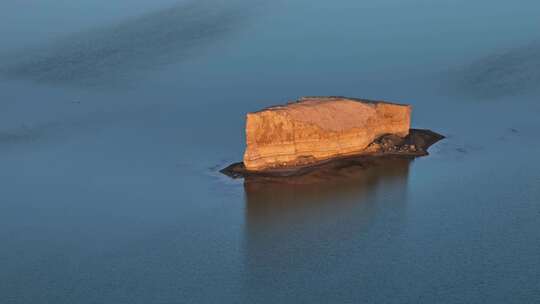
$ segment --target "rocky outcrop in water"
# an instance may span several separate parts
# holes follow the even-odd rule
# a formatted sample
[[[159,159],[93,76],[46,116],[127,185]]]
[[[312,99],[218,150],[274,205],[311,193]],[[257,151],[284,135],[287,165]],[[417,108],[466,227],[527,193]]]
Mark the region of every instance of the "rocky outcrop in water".
[[[371,144],[378,138],[386,134],[393,134],[399,137],[405,137],[409,134],[411,111],[411,106],[384,102],[363,100],[340,97],[305,97],[296,102],[281,106],[272,107],[256,112],[247,114],[246,133],[247,147],[244,156],[244,163],[247,170],[256,171],[287,167],[302,166],[337,157],[375,152]]]
[[[381,160],[387,158],[411,158],[427,155],[429,147],[445,137],[429,130],[410,129],[411,106],[379,101],[372,101],[338,97],[308,97],[287,105],[272,107],[247,115],[246,132],[247,145],[243,162],[232,164],[220,172],[231,177],[274,177],[297,176],[319,171],[331,171],[348,166],[369,165],[374,159]]]

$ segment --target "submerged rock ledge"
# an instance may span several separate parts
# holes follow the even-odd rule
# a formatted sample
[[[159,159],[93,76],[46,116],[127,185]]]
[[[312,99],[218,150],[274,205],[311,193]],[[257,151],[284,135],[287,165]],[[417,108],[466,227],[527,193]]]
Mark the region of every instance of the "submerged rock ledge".
[[[338,162],[342,166],[353,160],[357,162],[361,159],[386,156],[416,157],[426,155],[428,147],[444,137],[440,134],[427,130],[410,129],[411,113],[411,106],[381,101],[364,100],[344,97],[306,97],[283,106],[276,106],[247,114],[246,125],[246,149],[242,163],[236,163],[220,171],[230,177],[239,177],[251,175],[270,176],[287,176],[301,174],[331,162]]]

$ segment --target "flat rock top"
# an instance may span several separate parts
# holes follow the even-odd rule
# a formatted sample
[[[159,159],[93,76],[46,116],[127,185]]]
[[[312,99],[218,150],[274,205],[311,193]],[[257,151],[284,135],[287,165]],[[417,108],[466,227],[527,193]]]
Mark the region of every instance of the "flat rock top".
[[[259,114],[263,112],[271,112],[280,115],[285,115],[293,120],[317,125],[327,130],[336,131],[340,131],[355,128],[364,128],[369,119],[375,116],[379,105],[383,105],[399,107],[410,107],[405,105],[380,101],[375,101],[341,97],[304,97],[297,101],[279,106],[273,106],[257,112],[248,114],[248,115]]]

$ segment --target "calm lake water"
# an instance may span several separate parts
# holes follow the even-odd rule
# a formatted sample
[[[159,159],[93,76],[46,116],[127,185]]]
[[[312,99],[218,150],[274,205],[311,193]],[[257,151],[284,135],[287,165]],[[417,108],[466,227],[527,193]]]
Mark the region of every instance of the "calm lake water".
[[[540,4],[535,0],[512,1],[492,0],[392,0],[370,1],[278,0],[94,1],[29,0],[0,2],[0,219],[0,303],[509,303],[540,303],[540,24]],[[441,132],[449,137],[431,148],[431,156],[410,161],[396,161],[316,179],[299,179],[292,183],[264,183],[230,180],[217,170],[241,159],[244,148],[244,113],[306,95],[343,95],[413,104],[413,126]]]

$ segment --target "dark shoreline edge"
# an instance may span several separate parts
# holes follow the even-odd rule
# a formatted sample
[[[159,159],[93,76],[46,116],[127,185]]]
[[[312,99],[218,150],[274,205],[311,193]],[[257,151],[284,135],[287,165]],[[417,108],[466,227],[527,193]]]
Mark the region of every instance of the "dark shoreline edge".
[[[247,170],[242,162],[234,163],[219,171],[232,178],[261,177],[282,177],[299,176],[324,168],[341,168],[356,165],[368,165],[370,161],[377,159],[394,158],[405,158],[412,159],[418,157],[429,155],[428,148],[446,137],[428,129],[410,129],[409,135],[404,138],[398,138],[392,135],[385,135],[376,140],[372,143],[380,146],[382,150],[376,153],[364,155],[357,155],[334,158],[304,166],[270,169],[262,171],[251,171]]]

